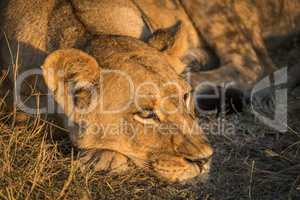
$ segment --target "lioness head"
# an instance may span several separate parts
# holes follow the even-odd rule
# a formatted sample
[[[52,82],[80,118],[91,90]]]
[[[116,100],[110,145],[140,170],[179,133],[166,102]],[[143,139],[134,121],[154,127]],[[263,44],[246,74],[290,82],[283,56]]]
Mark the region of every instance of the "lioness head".
[[[72,141],[81,149],[89,151],[106,150],[120,154],[132,161],[138,166],[148,168],[163,177],[171,181],[183,181],[208,172],[210,160],[213,152],[191,109],[190,86],[176,73],[174,61],[178,62],[170,54],[166,54],[167,48],[172,48],[172,44],[160,51],[143,42],[129,37],[113,36],[100,36],[92,40],[84,52],[76,49],[59,50],[49,55],[43,66],[44,77],[48,87],[52,92],[56,100],[70,120],[76,124],[78,128],[73,130],[71,134]],[[124,158],[120,156],[114,159]]]

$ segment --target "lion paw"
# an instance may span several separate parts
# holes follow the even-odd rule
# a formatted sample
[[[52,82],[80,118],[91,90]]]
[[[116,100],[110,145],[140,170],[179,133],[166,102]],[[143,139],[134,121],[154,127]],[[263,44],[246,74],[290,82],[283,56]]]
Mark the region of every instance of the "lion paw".
[[[130,168],[129,163],[130,165],[129,159],[125,156],[117,152],[106,150],[92,150],[94,151],[89,151],[83,152],[80,158],[81,167],[83,170],[87,170],[87,169],[91,170],[107,172],[121,173],[129,169]]]

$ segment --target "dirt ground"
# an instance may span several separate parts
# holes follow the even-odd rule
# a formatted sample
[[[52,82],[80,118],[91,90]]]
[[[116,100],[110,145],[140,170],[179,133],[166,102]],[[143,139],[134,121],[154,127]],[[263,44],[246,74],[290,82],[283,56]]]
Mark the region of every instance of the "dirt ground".
[[[144,171],[138,169],[130,171],[120,175],[106,175],[101,173],[81,172],[76,161],[76,150],[72,149],[66,133],[62,131],[57,135],[58,129],[51,124],[38,118],[32,118],[24,125],[12,125],[13,114],[9,114],[4,111],[5,103],[1,100],[0,125],[0,199],[207,199],[211,200],[248,199],[252,200],[267,199],[273,200],[278,199],[300,199],[300,117],[299,113],[300,109],[299,97],[289,96],[289,104],[288,131],[284,133],[279,133],[265,126],[251,114],[250,108],[241,113],[228,116],[221,122],[226,126],[227,134],[214,134],[218,128],[219,120],[214,114],[200,117],[199,121],[208,134],[210,140],[215,150],[210,177],[205,184],[195,181],[185,184],[169,184]],[[271,55],[277,66],[282,67],[293,65],[300,60],[300,37],[296,37],[288,42],[282,44],[280,48],[271,51]]]

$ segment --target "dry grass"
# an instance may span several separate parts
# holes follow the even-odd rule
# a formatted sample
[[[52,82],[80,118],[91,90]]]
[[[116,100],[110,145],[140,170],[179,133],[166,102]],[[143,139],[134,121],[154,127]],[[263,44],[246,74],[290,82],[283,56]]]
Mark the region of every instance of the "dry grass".
[[[279,133],[267,128],[256,120],[249,112],[245,112],[241,115],[230,116],[225,120],[225,124],[233,124],[235,128],[234,134],[228,135],[208,135],[214,147],[216,153],[213,160],[210,178],[205,185],[195,182],[186,185],[174,184],[169,184],[160,180],[148,173],[138,169],[119,175],[114,174],[110,175],[90,172],[82,172],[78,166],[76,149],[72,149],[66,134],[38,117],[29,117],[25,124],[13,124],[15,114],[6,112],[4,99],[7,95],[5,91],[1,91],[2,95],[0,113],[0,199],[143,199],[256,199],[300,199],[300,120],[299,113],[300,109],[299,102],[294,99],[290,100],[291,110],[289,120],[289,131],[285,133]],[[205,116],[200,119],[200,125],[217,124],[217,119],[213,116]],[[283,58],[279,61],[286,63]]]

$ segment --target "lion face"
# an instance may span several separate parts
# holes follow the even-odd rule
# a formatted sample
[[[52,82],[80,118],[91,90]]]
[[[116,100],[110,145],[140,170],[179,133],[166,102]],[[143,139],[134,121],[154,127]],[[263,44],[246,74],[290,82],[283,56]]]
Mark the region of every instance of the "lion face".
[[[48,87],[52,92],[56,100],[70,120],[77,125],[72,129],[71,138],[74,144],[83,150],[90,151],[105,150],[123,155],[114,157],[114,159],[124,159],[124,156],[140,167],[146,167],[161,176],[171,181],[182,181],[208,172],[210,160],[213,152],[204,135],[191,109],[192,103],[190,94],[191,88],[176,72],[169,56],[155,49],[140,41],[131,38],[108,36],[95,39],[86,50],[89,54],[76,49],[60,50],[53,53],[47,58],[43,66],[44,77]]]

